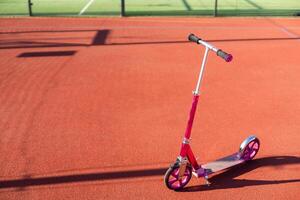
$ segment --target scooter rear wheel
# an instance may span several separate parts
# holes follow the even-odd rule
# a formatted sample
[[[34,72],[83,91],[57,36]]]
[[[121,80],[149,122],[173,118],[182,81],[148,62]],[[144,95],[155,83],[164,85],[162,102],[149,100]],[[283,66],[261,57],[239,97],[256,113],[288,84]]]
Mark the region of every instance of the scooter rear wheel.
[[[259,139],[254,136],[250,136],[241,144],[240,149],[240,157],[246,161],[252,160],[256,155],[258,152],[260,147],[260,143]]]
[[[186,186],[190,180],[192,175],[192,170],[191,166],[187,165],[183,176],[182,176],[180,180],[179,175],[179,165],[174,165],[169,168],[165,174],[164,179],[164,181],[167,187],[172,190],[179,190]]]

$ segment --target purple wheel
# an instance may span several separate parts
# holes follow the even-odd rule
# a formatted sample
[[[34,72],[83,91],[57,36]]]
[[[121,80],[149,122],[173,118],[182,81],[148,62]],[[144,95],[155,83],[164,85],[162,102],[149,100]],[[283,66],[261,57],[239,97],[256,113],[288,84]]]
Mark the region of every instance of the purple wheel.
[[[175,165],[170,167],[165,174],[164,181],[167,187],[172,190],[178,190],[182,189],[185,185],[187,185],[191,178],[192,174],[192,170],[191,166],[187,165],[184,173],[182,177],[180,179],[179,176],[179,166]]]
[[[252,160],[256,155],[258,152],[260,147],[260,143],[258,139],[254,136],[251,136],[245,140],[241,145],[240,149],[240,153],[241,159],[244,159],[246,161]]]

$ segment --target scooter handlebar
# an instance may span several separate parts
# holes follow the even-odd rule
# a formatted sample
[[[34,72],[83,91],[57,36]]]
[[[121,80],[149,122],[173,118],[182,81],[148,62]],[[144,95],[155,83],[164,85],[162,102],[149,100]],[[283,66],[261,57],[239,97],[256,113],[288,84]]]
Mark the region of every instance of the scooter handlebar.
[[[216,52],[217,56],[221,57],[222,58],[227,62],[228,62],[232,61],[233,57],[232,55],[225,52],[220,49],[217,48],[210,44],[193,34],[191,34],[188,36],[188,40],[192,42],[196,42],[195,43],[204,45],[205,47],[210,49]]]
[[[190,40],[188,41],[194,42],[198,44],[199,44],[198,41],[202,39],[200,38],[199,38],[195,35],[194,34],[190,34],[188,38]]]
[[[228,62],[232,61],[233,57],[232,55],[225,52],[220,49],[217,51],[217,55],[222,58],[227,62]]]

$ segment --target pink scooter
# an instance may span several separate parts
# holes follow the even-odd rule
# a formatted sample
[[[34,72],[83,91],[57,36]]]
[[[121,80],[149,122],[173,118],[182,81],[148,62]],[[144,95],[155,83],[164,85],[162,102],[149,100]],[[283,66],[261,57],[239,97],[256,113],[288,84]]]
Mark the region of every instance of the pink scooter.
[[[199,178],[200,177],[204,177],[207,185],[209,185],[208,176],[211,174],[231,167],[248,161],[253,159],[259,150],[260,144],[259,140],[254,136],[250,136],[243,141],[240,146],[239,150],[233,154],[217,160],[213,162],[201,165],[198,164],[192,151],[190,144],[191,131],[196,110],[198,102],[200,91],[200,87],[209,50],[213,51],[227,62],[229,62],[233,59],[232,55],[225,52],[217,48],[205,41],[199,38],[193,34],[190,34],[188,38],[191,41],[204,46],[205,47],[205,51],[198,80],[195,91],[193,93],[193,100],[192,107],[190,111],[189,119],[181,147],[180,154],[177,158],[176,162],[172,164],[165,174],[164,181],[167,187],[172,190],[179,190],[188,184],[191,178],[192,174]]]

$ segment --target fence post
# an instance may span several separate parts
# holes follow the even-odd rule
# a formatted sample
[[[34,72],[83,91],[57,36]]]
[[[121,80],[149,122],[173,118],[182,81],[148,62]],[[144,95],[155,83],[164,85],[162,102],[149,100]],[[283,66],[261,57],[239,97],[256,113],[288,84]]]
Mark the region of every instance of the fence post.
[[[215,4],[214,15],[216,18],[218,15],[218,0],[215,0]]]
[[[31,0],[28,0],[28,6],[29,12],[29,16],[33,16],[32,12],[32,8],[33,2],[32,4]]]
[[[123,18],[126,14],[125,13],[125,0],[121,0],[121,15]]]

